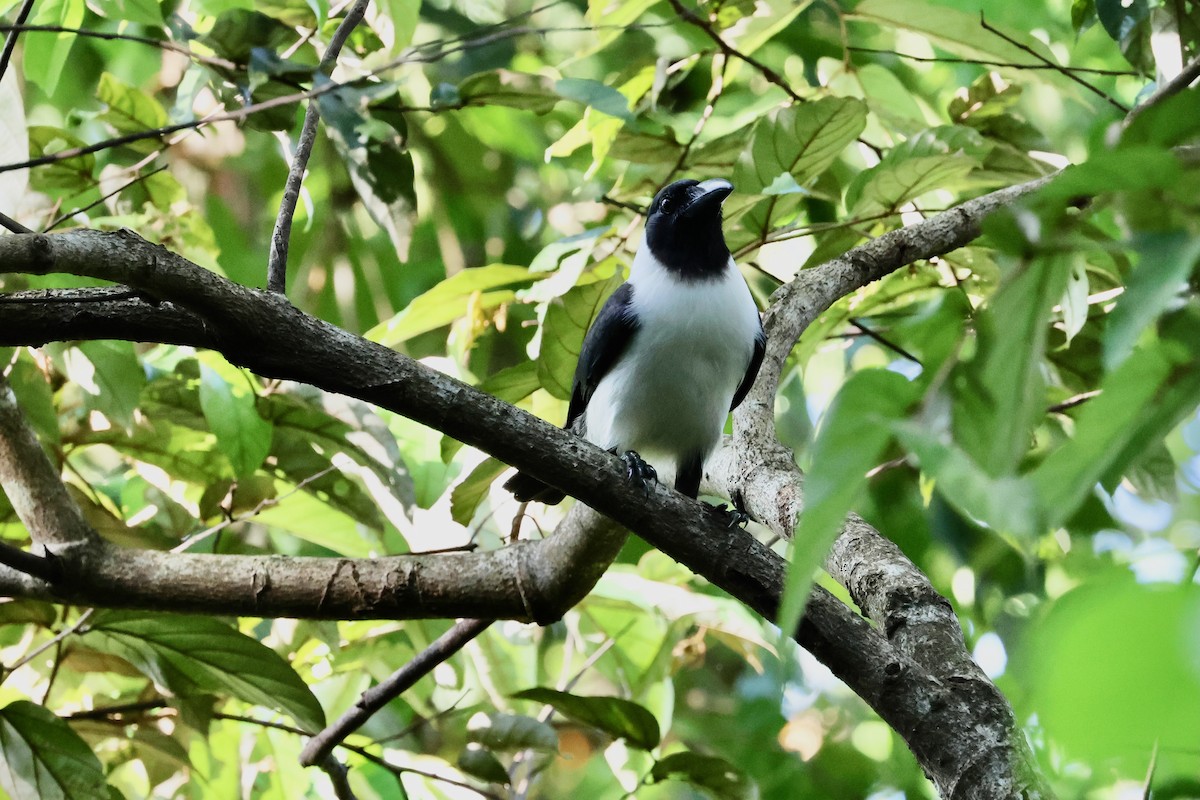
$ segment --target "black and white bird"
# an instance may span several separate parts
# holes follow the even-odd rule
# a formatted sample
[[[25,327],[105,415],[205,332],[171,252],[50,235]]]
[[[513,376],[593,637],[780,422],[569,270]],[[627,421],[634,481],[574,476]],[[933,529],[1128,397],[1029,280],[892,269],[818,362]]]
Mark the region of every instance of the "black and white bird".
[[[704,461],[718,445],[728,413],[744,399],[762,363],[765,338],[756,304],[724,241],[720,208],[734,186],[723,179],[700,180],[676,180],[658,193],[649,208],[644,237],[633,262],[629,279],[609,297],[585,337],[575,374],[565,427],[600,447],[623,455],[631,478],[674,480],[674,489],[694,499],[698,493]],[[518,500],[558,503],[565,494],[523,472],[504,483]]]

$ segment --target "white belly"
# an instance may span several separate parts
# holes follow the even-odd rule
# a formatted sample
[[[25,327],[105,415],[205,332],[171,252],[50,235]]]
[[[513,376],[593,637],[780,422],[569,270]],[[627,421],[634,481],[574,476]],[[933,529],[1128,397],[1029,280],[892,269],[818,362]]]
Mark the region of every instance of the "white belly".
[[[601,447],[637,451],[660,472],[660,480],[669,481],[680,461],[698,455],[706,457],[719,441],[734,394],[751,360],[759,316],[745,281],[732,264],[720,280],[680,284],[661,269],[647,269],[634,260],[632,303],[640,324],[632,343],[615,366],[600,382],[586,410],[586,438]]]

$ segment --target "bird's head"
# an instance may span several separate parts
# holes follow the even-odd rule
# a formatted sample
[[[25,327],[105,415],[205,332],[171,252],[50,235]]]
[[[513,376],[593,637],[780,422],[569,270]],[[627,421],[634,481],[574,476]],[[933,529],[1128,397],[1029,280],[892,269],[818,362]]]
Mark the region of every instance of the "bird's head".
[[[655,197],[648,211],[645,242],[651,253],[664,267],[684,278],[701,279],[720,275],[727,265],[730,254],[723,237],[721,221],[722,202],[733,191],[733,185],[725,179],[712,179],[701,182],[693,179],[683,179],[666,186]]]

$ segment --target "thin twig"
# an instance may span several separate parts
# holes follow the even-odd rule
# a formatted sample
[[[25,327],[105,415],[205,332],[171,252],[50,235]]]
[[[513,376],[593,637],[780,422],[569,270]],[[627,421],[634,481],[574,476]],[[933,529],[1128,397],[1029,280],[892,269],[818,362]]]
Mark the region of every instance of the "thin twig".
[[[859,318],[850,318],[850,322],[854,325],[864,334],[868,337],[873,340],[919,366],[923,366],[921,361],[916,357],[899,345],[892,342],[880,334],[865,326]]]
[[[669,0],[672,6],[680,17],[686,22],[702,30],[721,50],[725,55],[737,58],[753,67],[769,82],[780,88],[796,103],[802,103],[806,100],[798,95],[777,72],[751,56],[740,51],[724,40],[711,24],[684,6],[680,0]]]
[[[5,228],[13,233],[22,234],[26,234],[33,233],[34,231],[15,220],[0,212],[0,226]]]
[[[229,70],[237,70],[242,68],[237,63],[223,58],[195,53],[185,46],[172,40],[156,39],[134,35],[52,25],[24,25],[19,23],[11,25],[0,25],[0,33],[46,33],[69,34],[82,37],[113,41],[125,41],[146,45],[181,54],[199,63]]]
[[[0,54],[0,82],[2,82],[8,67],[18,39],[19,32],[13,30],[8,37]],[[23,25],[32,11],[33,4],[33,0],[25,0],[17,14],[16,21],[17,26]]]
[[[333,786],[335,797],[339,800],[358,800],[351,788],[348,779],[348,771],[345,765],[338,761],[333,754],[329,754],[318,767],[328,775]]]
[[[33,660],[46,650],[57,645],[67,637],[79,630],[96,611],[92,607],[83,612],[75,622],[61,631],[55,636],[26,655],[9,667],[5,675],[9,674]]]
[[[891,55],[901,59],[923,63],[942,63],[974,65],[1025,70],[1051,70],[1119,77],[1137,77],[1139,73],[1131,70],[1122,70],[1061,66],[1043,63],[1031,64],[941,56],[928,57],[909,54],[886,49],[857,46],[848,46],[847,50],[854,52]]]
[[[267,290],[280,294],[286,293],[286,269],[291,229],[304,175],[316,137],[319,118],[319,103],[310,100],[286,181],[280,208],[272,235],[272,243],[267,272]],[[352,31],[363,18],[369,0],[357,0],[335,31],[318,66],[318,74],[331,75],[341,49]]]
[[[989,32],[1037,59],[1051,69],[1058,72],[1084,88],[1100,97],[1124,114],[1128,114],[1130,110],[1126,106],[1065,68],[1047,59],[1032,48],[1014,39],[988,23],[981,11],[980,18],[981,26]]]
[[[85,206],[78,208],[60,215],[44,228],[43,233],[48,232],[77,215],[89,211],[112,197],[141,182],[147,180],[154,175],[167,169],[169,165],[163,165],[147,173],[139,175],[117,188]]]
[[[1200,57],[1189,64],[1177,75],[1173,79],[1156,89],[1149,97],[1130,112],[1122,124],[1123,128],[1127,128],[1141,113],[1187,88],[1200,77]]]
[[[311,738],[300,755],[300,763],[305,766],[312,766],[322,761],[333,749],[377,711],[486,630],[493,620],[464,619],[458,621],[445,633],[388,678],[364,692],[354,706],[335,722]]]
[[[1092,390],[1075,395],[1059,403],[1053,404],[1047,408],[1047,413],[1060,413],[1078,406],[1101,394],[1101,390]]]

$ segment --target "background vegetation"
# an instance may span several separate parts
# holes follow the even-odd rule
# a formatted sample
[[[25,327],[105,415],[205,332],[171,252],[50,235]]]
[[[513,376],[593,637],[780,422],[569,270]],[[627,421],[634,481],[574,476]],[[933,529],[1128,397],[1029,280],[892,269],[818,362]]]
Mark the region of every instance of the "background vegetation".
[[[329,78],[313,74],[348,3],[113,0],[0,1],[7,23],[33,6],[0,87],[0,211],[36,230],[125,227],[241,284],[264,286],[266,256],[304,106],[270,101],[312,89],[323,121],[292,228],[287,297],[304,310],[560,422],[577,345],[598,302],[619,282],[640,237],[640,212],[658,187],[679,176],[728,176],[738,188],[726,205],[726,236],[761,303],[800,271],[971,197],[1078,165],[1021,205],[993,217],[971,246],[899,270],[838,302],[809,327],[790,357],[775,409],[778,433],[810,475],[802,542],[826,542],[851,507],[898,544],[952,603],[977,661],[1009,699],[1047,780],[1062,797],[1200,797],[1200,419],[1200,306],[1195,298],[1200,202],[1192,138],[1200,126],[1200,95],[1186,90],[1133,117],[1127,111],[1196,60],[1200,26],[1191,0],[1112,2],[722,2],[395,0],[370,4]],[[639,539],[632,539],[589,597],[552,626],[500,622],[384,708],[340,751],[357,797],[927,797],[934,791],[899,735],[778,629]],[[428,428],[359,401],[256,376],[206,349],[101,340],[2,349],[5,377],[88,522],[110,542],[144,549],[353,557],[489,547],[552,530],[563,510],[532,507],[525,518],[499,487],[503,464]],[[304,738],[444,632],[449,623],[179,617],[147,610],[93,610],[26,598],[0,604],[0,789],[15,797],[119,797],[331,797],[329,777],[297,763]],[[85,278],[4,273],[5,293],[92,285]],[[531,693],[534,686],[631,700],[646,711]],[[0,538],[25,547],[30,533],[0,494]],[[797,553],[796,587],[825,553]]]

